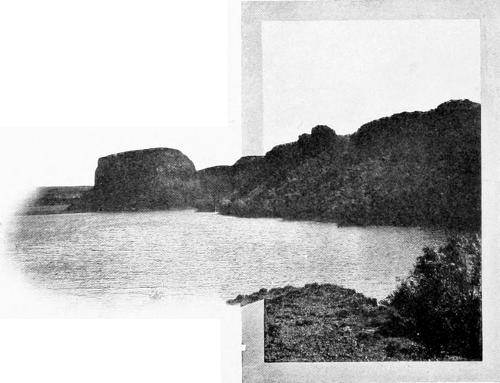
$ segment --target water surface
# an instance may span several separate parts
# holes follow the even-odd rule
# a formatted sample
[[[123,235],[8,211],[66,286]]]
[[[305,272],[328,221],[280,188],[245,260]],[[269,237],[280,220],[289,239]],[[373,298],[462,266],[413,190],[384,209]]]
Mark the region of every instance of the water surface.
[[[176,211],[128,213],[94,213],[20,216],[10,232],[10,258],[38,287],[76,295],[82,295],[99,299],[125,295],[153,299],[169,296],[215,296],[228,299],[240,294],[248,294],[263,288],[280,287],[288,284],[298,286],[314,282],[339,284],[379,299],[385,298],[395,287],[397,278],[403,278],[408,274],[424,246],[435,246],[444,243],[445,232],[412,228],[382,227],[346,227],[338,228],[336,224],[263,218],[242,218],[185,210]]]

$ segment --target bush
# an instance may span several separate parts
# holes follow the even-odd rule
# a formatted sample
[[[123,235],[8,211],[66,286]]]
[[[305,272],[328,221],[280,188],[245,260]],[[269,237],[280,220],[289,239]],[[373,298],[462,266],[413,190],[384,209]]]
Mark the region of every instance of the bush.
[[[388,303],[394,310],[390,323],[386,330],[396,336],[407,336],[423,344],[435,355],[457,355],[470,359],[480,360],[482,353],[481,324],[481,261],[480,238],[476,235],[456,237],[449,240],[447,244],[437,250],[425,247],[423,255],[419,257],[412,273],[388,299]]]

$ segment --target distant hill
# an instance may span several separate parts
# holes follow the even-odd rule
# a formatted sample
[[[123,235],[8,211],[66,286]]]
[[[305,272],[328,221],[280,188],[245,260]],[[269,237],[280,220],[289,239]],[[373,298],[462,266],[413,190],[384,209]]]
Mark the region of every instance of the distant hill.
[[[46,187],[39,187],[35,192],[31,198],[26,201],[24,208],[24,213],[29,215],[42,214],[53,214],[65,212],[70,205],[81,200],[83,196],[93,188],[90,186],[50,186]]]
[[[344,225],[372,225],[437,226],[478,230],[481,221],[480,130],[480,105],[467,100],[448,101],[427,112],[400,113],[365,124],[353,135],[339,136],[329,127],[319,126],[312,129],[311,134],[302,134],[296,142],[275,147],[263,157],[257,157],[242,171],[237,170],[237,163],[233,167],[233,181],[231,193],[220,195],[217,204],[221,213],[249,217],[281,217],[291,219],[308,219],[334,221]]]

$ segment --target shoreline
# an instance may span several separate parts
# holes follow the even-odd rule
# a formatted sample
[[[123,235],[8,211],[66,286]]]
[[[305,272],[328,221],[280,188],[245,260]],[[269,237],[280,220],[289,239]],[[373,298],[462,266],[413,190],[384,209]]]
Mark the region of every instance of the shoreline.
[[[481,229],[459,228],[436,225],[426,225],[420,224],[408,225],[384,223],[351,224],[318,217],[316,218],[312,217],[306,218],[296,217],[298,218],[275,216],[245,215],[229,214],[218,211],[211,211],[200,209],[195,206],[179,208],[161,209],[149,209],[145,208],[139,209],[103,210],[71,209],[69,205],[58,204],[58,205],[23,206],[15,215],[20,216],[49,215],[68,214],[91,213],[126,213],[149,212],[176,211],[192,210],[196,213],[215,213],[219,215],[247,219],[260,219],[264,218],[277,219],[287,222],[310,222],[326,224],[336,224],[338,228],[359,227],[359,228],[382,227],[415,228],[433,230],[441,230],[452,233],[481,233]]]

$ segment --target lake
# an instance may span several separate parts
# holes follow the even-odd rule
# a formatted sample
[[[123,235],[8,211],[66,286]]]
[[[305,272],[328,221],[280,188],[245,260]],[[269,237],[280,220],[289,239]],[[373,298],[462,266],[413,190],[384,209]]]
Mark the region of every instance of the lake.
[[[248,294],[263,288],[281,287],[287,285],[301,286],[307,283],[332,283],[355,289],[368,296],[383,299],[396,287],[397,279],[407,276],[423,247],[441,245],[447,237],[444,231],[415,228],[387,227],[339,227],[335,224],[303,221],[288,221],[271,218],[242,218],[183,210],[177,211],[118,213],[92,213],[18,216],[9,233],[9,258],[37,287],[99,299],[123,296],[134,296],[141,299],[158,299],[175,296],[217,297],[228,299],[240,294]]]

